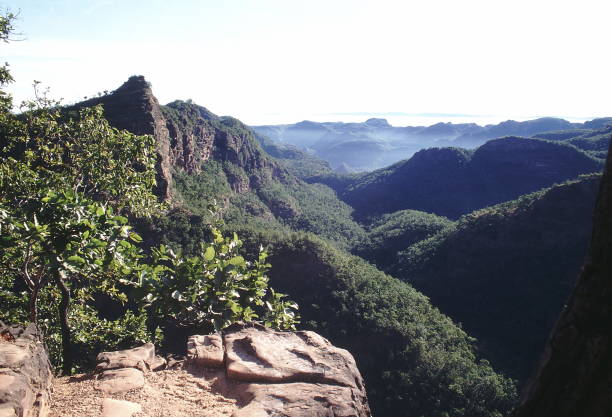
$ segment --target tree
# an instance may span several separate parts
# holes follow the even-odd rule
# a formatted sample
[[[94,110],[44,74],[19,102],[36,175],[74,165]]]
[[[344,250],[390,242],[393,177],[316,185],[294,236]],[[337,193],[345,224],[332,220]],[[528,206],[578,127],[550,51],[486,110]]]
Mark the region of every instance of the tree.
[[[73,293],[77,293],[82,300],[88,300],[96,290],[122,298],[116,285],[120,277],[132,272],[141,256],[133,244],[141,239],[132,232],[126,217],[119,214],[151,214],[159,207],[151,190],[155,182],[155,162],[154,143],[151,137],[139,137],[114,129],[103,119],[101,107],[81,110],[75,118],[64,121],[60,111],[44,107],[45,101],[31,103],[29,112],[21,118],[7,117],[3,126],[7,134],[3,137],[2,159],[0,163],[0,273],[22,280],[29,292],[29,319],[37,322],[37,303],[41,292],[46,285],[56,286],[61,295],[58,311],[62,337],[63,371],[68,374],[72,368],[70,331],[68,315]]]

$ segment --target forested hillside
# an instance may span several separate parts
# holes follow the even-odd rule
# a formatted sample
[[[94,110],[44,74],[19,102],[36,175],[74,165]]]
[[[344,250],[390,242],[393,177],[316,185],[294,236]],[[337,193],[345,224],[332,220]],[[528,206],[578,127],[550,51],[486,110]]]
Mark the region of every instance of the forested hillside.
[[[322,176],[311,177],[308,181],[321,181],[336,189],[340,198],[353,207],[356,219],[363,220],[405,209],[419,210],[455,219],[474,210],[516,198],[524,194],[588,173],[602,171],[602,161],[571,145],[544,140],[513,137],[507,137],[490,141],[473,151],[456,148],[436,148],[420,151],[409,160],[400,162],[387,168],[352,177]]]
[[[577,275],[584,261],[591,232],[592,213],[598,189],[599,175],[591,175],[524,196],[516,200],[476,211],[460,218],[454,226],[444,228],[438,233],[409,247],[399,254],[397,264],[385,266],[391,274],[413,285],[431,299],[432,303],[462,325],[467,332],[478,339],[482,354],[496,366],[524,382],[534,368],[548,334],[575,284]]]

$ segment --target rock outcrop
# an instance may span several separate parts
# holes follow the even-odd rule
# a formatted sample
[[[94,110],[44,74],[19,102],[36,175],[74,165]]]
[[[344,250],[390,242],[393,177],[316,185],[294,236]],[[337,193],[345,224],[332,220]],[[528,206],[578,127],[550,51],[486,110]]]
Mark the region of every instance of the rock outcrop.
[[[51,384],[53,379],[47,353],[39,335],[38,329],[33,323],[25,329],[18,327],[9,327],[0,322],[0,417],[43,417],[48,415]]]
[[[233,192],[240,193],[247,191],[273,178],[284,178],[288,176],[285,169],[266,156],[248,128],[238,121],[228,117],[219,117],[206,109],[190,102],[176,101],[164,106],[160,105],[152,92],[150,85],[143,76],[132,76],[121,86],[109,94],[79,103],[74,107],[86,107],[102,104],[105,117],[113,127],[126,130],[137,135],[151,134],[156,140],[158,157],[156,194],[163,199],[172,199],[173,170],[185,171],[190,174],[196,174],[201,171],[203,163],[212,160],[227,164],[224,169]]]
[[[580,416],[603,417],[612,415],[612,397],[609,390],[612,385],[612,152],[609,152],[594,214],[594,223],[590,251],[579,277],[577,285],[566,307],[560,317],[545,348],[543,357],[535,376],[525,390],[522,402],[515,415],[519,417],[576,417]]]
[[[160,370],[164,368],[166,364],[165,359],[155,355],[155,348],[153,344],[149,343],[136,348],[126,350],[111,352],[102,352],[97,357],[97,363],[96,370],[102,373],[98,376],[97,387],[98,390],[108,394],[112,394],[129,391],[143,387],[145,383],[145,379],[144,372]]]
[[[170,136],[159,103],[153,94],[150,85],[143,76],[132,76],[121,86],[110,94],[85,101],[76,105],[76,107],[88,107],[102,104],[104,109],[104,116],[114,128],[126,130],[136,135],[152,135],[156,139],[158,159],[156,167],[157,171],[157,186],[155,192],[161,199],[167,199],[171,197],[171,184],[172,180],[170,150]]]
[[[208,366],[225,368],[226,384],[241,401],[242,407],[234,413],[234,417],[281,415],[288,417],[346,416],[367,417],[371,415],[362,378],[350,353],[336,347],[319,335],[311,331],[288,332],[278,332],[256,324],[234,324],[223,331],[222,335],[202,336],[192,336],[189,343],[188,358],[192,366]],[[212,360],[224,352],[224,361]]]
[[[311,331],[278,332],[257,324],[236,323],[219,334],[190,336],[187,345],[187,359],[185,363],[174,368],[175,372],[184,372],[197,380],[195,384],[203,389],[212,386],[215,391],[231,401],[237,401],[232,417],[282,416],[287,417],[371,417],[363,380],[352,356],[348,351],[336,347],[319,335]],[[155,390],[151,381],[156,376],[150,372],[161,368],[153,345],[147,344],[137,348],[115,352],[104,352],[98,355],[97,375],[94,382],[94,389],[101,405],[103,416],[129,416],[151,406],[145,402],[135,403],[133,399],[139,397],[133,393]],[[174,391],[172,395],[182,397],[187,394]],[[131,394],[132,401],[125,401],[125,394]]]

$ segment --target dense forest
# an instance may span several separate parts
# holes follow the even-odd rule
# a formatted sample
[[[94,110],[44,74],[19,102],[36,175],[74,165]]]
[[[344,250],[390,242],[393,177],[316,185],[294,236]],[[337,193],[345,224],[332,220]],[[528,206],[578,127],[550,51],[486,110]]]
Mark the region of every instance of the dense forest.
[[[2,90],[0,169],[0,302],[0,320],[15,322],[38,321],[44,328],[55,365],[68,374],[90,366],[93,352],[151,340],[166,352],[179,353],[178,336],[194,331],[212,332],[240,320],[257,320],[277,329],[312,329],[353,354],[363,375],[374,416],[495,417],[508,416],[570,291],[586,252],[599,178],[612,133],[608,118],[573,126],[554,119],[518,125],[508,122],[497,127],[441,126],[418,130],[420,135],[434,136],[450,129],[467,144],[482,144],[475,149],[437,147],[420,150],[408,159],[368,173],[339,174],[329,163],[296,146],[267,137],[266,133],[295,127],[257,129],[257,133],[234,117],[217,115],[189,100],[160,105],[143,76],[133,76],[115,91],[65,108],[41,95],[21,114],[12,113],[10,97]],[[313,146],[335,126],[303,125],[299,128],[319,131],[319,137],[310,137]],[[392,129],[384,121],[373,119],[358,129]],[[6,65],[0,74],[2,87],[12,81]],[[10,33],[12,16],[2,18],[4,34]],[[507,130],[530,137],[503,136]],[[58,313],[49,306],[61,305]]]

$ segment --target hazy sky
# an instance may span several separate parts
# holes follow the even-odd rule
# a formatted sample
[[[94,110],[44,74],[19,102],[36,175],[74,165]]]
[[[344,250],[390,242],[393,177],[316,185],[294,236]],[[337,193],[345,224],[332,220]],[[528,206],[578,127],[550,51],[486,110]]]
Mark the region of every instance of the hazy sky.
[[[155,94],[162,103],[189,98],[218,114],[230,114],[250,124],[293,122],[301,120],[364,120],[371,113],[387,118],[396,125],[443,121],[490,121],[555,116],[577,119],[612,115],[612,56],[610,52],[612,7],[607,0],[513,0],[509,1],[487,0],[174,0],[17,0],[0,3],[5,8],[19,12],[18,29],[25,40],[2,45],[2,57],[10,63],[16,82],[10,89],[18,101],[31,96],[31,80],[39,80],[51,88],[53,95],[69,103],[121,85],[131,74],[142,74],[152,83]]]

